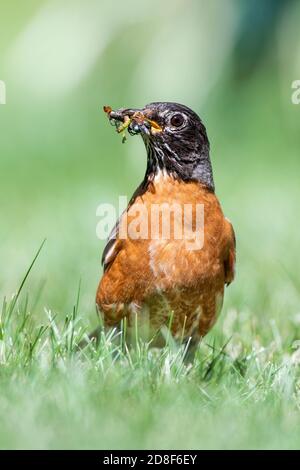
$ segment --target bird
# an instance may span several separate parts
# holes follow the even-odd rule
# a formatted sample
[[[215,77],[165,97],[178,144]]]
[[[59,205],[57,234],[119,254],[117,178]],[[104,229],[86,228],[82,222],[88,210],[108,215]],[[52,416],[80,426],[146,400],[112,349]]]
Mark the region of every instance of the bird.
[[[222,307],[225,287],[235,279],[236,243],[234,230],[231,223],[224,215],[219,201],[216,195],[210,153],[210,146],[205,126],[199,116],[187,106],[171,102],[153,102],[142,108],[120,108],[114,111],[109,107],[103,107],[110,121],[116,125],[118,132],[141,135],[145,145],[147,156],[145,176],[131,198],[127,208],[119,218],[108,239],[102,255],[103,272],[96,294],[96,304],[106,329],[117,328],[126,321],[129,338],[135,333],[155,346],[162,347],[166,341],[166,332],[172,335],[175,342],[184,343],[193,357],[200,341],[214,325]],[[171,229],[163,235],[161,226],[152,237],[152,232],[163,219],[163,210],[153,222],[151,216],[153,207],[177,208],[180,212],[169,212]],[[129,235],[129,226],[140,227],[152,223],[151,234],[143,237]],[[190,208],[190,218],[183,236],[177,236],[176,231],[183,222],[185,207]],[[202,225],[197,222],[196,207],[203,208]],[[139,223],[133,222],[139,213]]]

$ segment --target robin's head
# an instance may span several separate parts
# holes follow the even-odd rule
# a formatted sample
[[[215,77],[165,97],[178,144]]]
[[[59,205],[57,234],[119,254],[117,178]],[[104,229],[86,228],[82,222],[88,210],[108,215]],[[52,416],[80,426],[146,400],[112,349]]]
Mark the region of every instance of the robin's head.
[[[181,104],[166,102],[154,102],[141,109],[128,109],[122,108],[113,112],[109,107],[105,109],[111,119],[122,124],[117,127],[119,131],[127,129],[130,134],[141,134],[146,146],[148,157],[146,178],[152,179],[160,175],[169,175],[185,181],[198,181],[214,191],[213,176],[209,153],[209,144],[205,127],[197,114],[187,107]]]

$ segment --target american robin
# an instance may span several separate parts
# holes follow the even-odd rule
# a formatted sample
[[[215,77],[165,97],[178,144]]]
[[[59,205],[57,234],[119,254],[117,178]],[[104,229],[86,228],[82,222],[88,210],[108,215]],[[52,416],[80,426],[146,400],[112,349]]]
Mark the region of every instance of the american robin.
[[[209,143],[205,127],[197,114],[184,105],[166,102],[154,102],[141,109],[121,109],[113,111],[108,107],[104,108],[110,120],[116,124],[119,132],[128,130],[130,134],[141,134],[147,151],[147,166],[144,178],[133,195],[126,210],[118,221],[109,238],[102,256],[104,272],[97,291],[96,302],[106,327],[117,327],[125,317],[128,330],[137,328],[157,345],[163,344],[163,335],[159,334],[167,327],[175,339],[188,341],[193,348],[215,323],[222,305],[225,286],[233,282],[235,266],[235,237],[232,225],[224,216],[219,202],[216,196],[209,150]],[[153,209],[167,208],[171,228],[164,233],[164,211],[158,209],[159,216],[153,219]],[[202,211],[199,225],[196,219],[199,206]],[[178,236],[178,227],[186,225]],[[148,230],[140,236],[142,226]],[[184,216],[188,207],[190,218]]]

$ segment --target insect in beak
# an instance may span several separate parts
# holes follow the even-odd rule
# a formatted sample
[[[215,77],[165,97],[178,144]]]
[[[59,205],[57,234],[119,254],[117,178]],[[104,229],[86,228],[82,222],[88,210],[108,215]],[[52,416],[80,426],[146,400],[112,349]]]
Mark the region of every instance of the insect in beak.
[[[150,119],[141,111],[136,109],[120,109],[115,111],[114,112],[110,106],[104,106],[103,109],[107,115],[111,123],[115,126],[118,133],[122,134],[122,142],[124,143],[126,140],[126,131],[127,129],[130,135],[135,135],[141,133],[148,135],[154,135],[162,131],[162,129],[157,122]]]

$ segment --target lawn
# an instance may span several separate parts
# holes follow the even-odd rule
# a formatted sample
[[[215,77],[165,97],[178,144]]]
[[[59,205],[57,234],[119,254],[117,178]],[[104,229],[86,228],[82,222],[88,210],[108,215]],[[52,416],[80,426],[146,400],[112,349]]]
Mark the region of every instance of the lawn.
[[[103,335],[97,348],[91,343],[78,352],[77,345],[88,330],[87,320],[81,309],[81,289],[79,285],[73,308],[64,316],[45,308],[43,322],[36,321],[33,314],[39,291],[31,298],[25,295],[4,301],[1,316],[0,382],[1,448],[94,448],[101,449],[130,448],[169,449],[252,448],[299,448],[299,364],[300,360],[299,315],[286,312],[284,320],[276,319],[268,313],[268,301],[260,297],[262,319],[248,308],[240,311],[227,306],[218,327],[202,341],[193,364],[188,366],[183,363],[184,349],[173,344],[171,340],[164,350],[157,351],[140,342],[130,351],[123,345],[116,344],[116,333]],[[283,288],[290,289],[290,283],[287,277]]]

